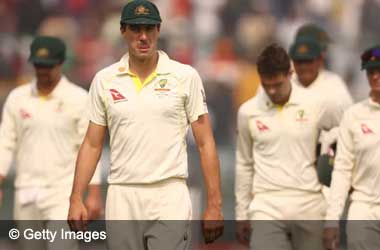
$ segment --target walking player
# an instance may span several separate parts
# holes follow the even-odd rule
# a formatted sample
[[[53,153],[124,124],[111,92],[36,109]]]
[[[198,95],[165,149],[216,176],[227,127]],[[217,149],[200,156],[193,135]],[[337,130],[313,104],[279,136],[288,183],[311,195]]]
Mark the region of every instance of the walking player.
[[[90,122],[85,139],[81,147],[77,162],[75,179],[71,197],[71,205],[68,219],[73,229],[81,229],[86,224],[87,212],[82,202],[83,191],[92,176],[101,153],[105,134],[108,128],[111,137],[110,144],[111,162],[106,207],[106,220],[141,220],[130,232],[119,230],[109,223],[107,239],[110,249],[186,249],[189,240],[188,236],[189,222],[191,218],[191,204],[186,179],[188,175],[185,137],[190,124],[198,147],[207,190],[207,202],[204,216],[206,241],[213,241],[221,235],[223,227],[222,223],[219,163],[210,124],[202,82],[197,72],[190,66],[172,60],[163,52],[156,49],[160,30],[161,19],[158,8],[151,2],[144,0],[136,0],[128,3],[122,11],[120,30],[128,46],[128,53],[124,55],[120,61],[98,72],[93,80],[90,91]],[[174,229],[167,220],[176,220],[183,223]]]
[[[237,235],[240,242],[248,243],[248,234],[252,226],[251,241],[251,249],[291,250],[312,249],[323,249],[322,235],[323,225],[321,221],[324,217],[326,206],[321,190],[321,185],[318,180],[315,167],[316,157],[315,151],[319,133],[322,129],[327,130],[338,125],[340,118],[340,113],[332,103],[326,102],[319,102],[303,89],[290,82],[291,74],[289,57],[284,49],[276,45],[270,45],[259,56],[257,64],[262,86],[264,91],[241,106],[238,113],[238,136],[236,158],[236,219],[238,220]],[[247,220],[252,220],[251,226]],[[315,220],[313,222],[300,220]]]
[[[35,71],[35,80],[11,91],[4,105],[0,131],[0,183],[8,173],[14,155],[16,167],[14,217],[18,222],[19,229],[32,228],[40,231],[45,228],[52,230],[58,230],[60,226],[69,231],[67,224],[55,220],[63,221],[67,218],[69,203],[70,189],[72,185],[75,167],[75,160],[88,125],[88,120],[86,116],[87,92],[69,81],[61,72],[63,63],[65,59],[65,45],[59,38],[45,36],[39,36],[34,39],[31,45],[29,61],[33,64]],[[97,219],[102,211],[102,204],[100,192],[100,176],[98,172],[89,186],[89,193],[85,205],[89,212],[89,219]],[[51,242],[20,240],[23,249],[78,249],[77,242],[68,240]]]
[[[380,249],[379,233],[380,226],[379,222],[380,218],[380,170],[379,166],[380,158],[380,58],[380,45],[368,49],[362,54],[361,59],[362,69],[366,71],[367,76],[371,91],[369,98],[356,104],[347,110],[344,115],[339,129],[338,148],[333,174],[330,196],[328,202],[328,208],[326,217],[325,242],[326,249],[330,250],[339,248],[339,237],[338,222],[342,215],[345,202],[351,188],[352,190],[349,196],[351,201],[348,212],[347,233],[348,249],[353,250]]]

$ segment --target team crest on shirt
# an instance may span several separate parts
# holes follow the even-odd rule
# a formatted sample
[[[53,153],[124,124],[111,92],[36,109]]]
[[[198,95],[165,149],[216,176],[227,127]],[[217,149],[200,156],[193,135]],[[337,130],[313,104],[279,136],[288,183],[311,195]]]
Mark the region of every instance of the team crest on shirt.
[[[374,134],[374,133],[366,124],[362,123],[361,125],[361,129],[363,134]]]
[[[297,111],[296,116],[296,121],[299,122],[306,122],[308,121],[308,117],[307,119],[305,111],[304,109],[301,109]]]
[[[262,132],[269,131],[269,127],[265,125],[265,124],[258,120],[256,120],[256,125],[259,131]]]
[[[62,112],[63,108],[63,102],[61,101],[59,101],[55,109],[55,112],[59,113]]]
[[[124,97],[121,93],[114,89],[111,89],[109,90],[111,95],[114,102],[114,103],[123,101],[127,101],[126,97]]]
[[[160,88],[164,88],[165,87],[167,83],[167,79],[161,79],[159,82],[159,84]]]
[[[168,85],[168,80],[166,79],[160,79],[155,85],[155,89],[153,90],[160,92],[167,92],[171,90],[167,85]]]

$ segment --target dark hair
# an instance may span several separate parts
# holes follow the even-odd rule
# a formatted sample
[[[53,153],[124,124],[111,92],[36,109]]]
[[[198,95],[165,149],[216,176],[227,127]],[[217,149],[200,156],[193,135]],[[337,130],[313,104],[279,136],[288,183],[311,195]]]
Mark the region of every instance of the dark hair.
[[[257,62],[257,67],[259,74],[263,76],[267,76],[271,77],[281,73],[284,74],[288,74],[290,70],[290,59],[285,49],[280,46],[276,44],[271,44],[264,49],[259,56]]]
[[[124,32],[126,28],[126,24],[124,23],[120,23],[120,30]]]

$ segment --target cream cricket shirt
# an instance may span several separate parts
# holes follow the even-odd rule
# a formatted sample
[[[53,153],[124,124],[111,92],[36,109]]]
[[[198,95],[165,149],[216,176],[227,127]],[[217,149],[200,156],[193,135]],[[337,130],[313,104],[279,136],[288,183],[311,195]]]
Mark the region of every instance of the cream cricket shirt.
[[[321,129],[327,130],[339,124],[340,114],[336,106],[328,102],[318,102],[308,92],[293,84],[289,101],[282,107],[276,107],[270,100],[265,91],[261,91],[257,96],[244,103],[240,108],[238,114],[238,130],[236,160],[236,184],[235,188],[236,202],[236,220],[243,220],[248,219],[248,208],[255,194],[260,193],[285,190],[292,191],[320,192],[321,188],[315,168],[316,157],[315,153],[317,140]]]
[[[322,70],[318,73],[318,77],[314,81],[314,82],[307,87],[305,87],[298,81],[296,73],[293,76],[293,81],[296,85],[309,91],[318,98],[324,99],[328,99],[334,102],[340,110],[341,113],[343,114],[346,109],[353,104],[352,98],[348,90],[346,85],[340,76],[330,71],[326,70]],[[338,135],[338,128],[336,128],[329,131],[330,132],[323,131],[319,140],[322,144],[321,154],[326,153],[330,145],[336,142]]]
[[[82,142],[89,122],[86,113],[86,107],[88,96],[86,91],[70,82],[63,75],[60,81],[49,96],[43,97],[38,96],[36,83],[34,82],[18,87],[9,94],[4,106],[0,131],[0,174],[6,177],[13,158],[15,156],[16,173],[15,188],[38,187],[55,187],[72,185],[76,159],[79,148]],[[98,171],[91,183],[96,184],[100,183],[100,175]]]
[[[196,70],[191,67],[172,60],[163,52],[159,51],[159,58],[156,71],[142,84],[136,76],[129,72],[128,53],[118,62],[97,73],[93,81],[90,91],[90,118],[93,123],[108,127],[110,136],[110,157],[111,163],[108,181],[111,184],[129,184],[152,183],[174,177],[183,178],[188,177],[186,144],[185,139],[189,124],[197,120],[200,115],[207,113],[207,107],[202,82]]]
[[[335,160],[331,186],[331,191],[328,204],[329,204],[326,217],[327,220],[339,220],[341,216],[348,193],[351,187],[354,189],[350,197],[352,201],[360,201],[377,204],[380,204],[380,111],[380,105],[374,102],[370,99],[366,100],[356,104],[346,111],[344,115],[339,129],[338,150]]]
[[[298,80],[296,74],[293,75],[293,82],[298,86],[305,89],[310,91],[317,95],[320,98],[330,98],[334,100],[335,104],[341,108],[343,113],[348,107],[352,105],[353,101],[351,96],[348,90],[346,85],[340,76],[330,71],[326,70],[322,70],[318,73],[318,77],[309,86],[305,88]]]

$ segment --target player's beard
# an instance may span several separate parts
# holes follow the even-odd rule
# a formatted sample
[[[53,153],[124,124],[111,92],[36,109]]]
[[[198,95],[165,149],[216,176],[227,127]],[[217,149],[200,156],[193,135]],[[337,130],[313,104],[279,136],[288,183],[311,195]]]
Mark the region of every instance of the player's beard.
[[[45,74],[41,73],[43,74],[37,74],[37,85],[41,88],[45,89],[49,89],[56,85],[58,82],[60,78],[60,76],[56,77],[49,74]]]
[[[51,76],[48,75],[50,74],[38,74],[37,77],[37,83],[42,86],[48,86],[52,84],[53,82],[53,80]]]

